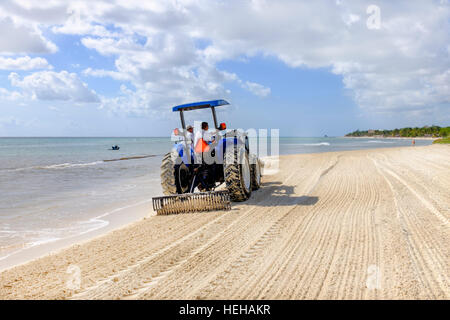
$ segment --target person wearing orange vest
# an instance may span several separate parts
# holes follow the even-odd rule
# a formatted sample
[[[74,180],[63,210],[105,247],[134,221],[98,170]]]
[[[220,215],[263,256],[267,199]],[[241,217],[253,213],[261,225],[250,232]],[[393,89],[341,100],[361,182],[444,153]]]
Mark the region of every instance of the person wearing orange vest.
[[[196,175],[193,184],[198,187],[200,191],[209,190],[210,187],[208,183],[209,170],[205,170],[203,166],[203,160],[204,152],[210,151],[210,143],[215,141],[215,137],[209,132],[209,126],[207,122],[202,122],[201,127],[201,131],[197,131],[195,134],[194,145],[196,164],[194,171]]]
[[[197,132],[195,135],[194,143],[195,147],[195,151],[198,153],[204,152],[209,150],[209,143],[213,142],[215,139],[208,130],[209,130],[209,126],[207,122],[202,122],[201,127],[201,131]]]

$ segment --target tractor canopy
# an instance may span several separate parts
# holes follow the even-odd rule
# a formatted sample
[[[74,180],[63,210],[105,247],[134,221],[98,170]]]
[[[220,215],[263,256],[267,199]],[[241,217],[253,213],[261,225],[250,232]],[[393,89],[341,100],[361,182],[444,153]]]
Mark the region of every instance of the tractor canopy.
[[[175,106],[173,108],[173,112],[180,111],[188,111],[192,110],[208,108],[221,106],[230,104],[225,100],[220,99],[222,100],[218,100],[204,101],[191,103]]]
[[[230,104],[225,100],[221,99],[219,100],[214,100],[191,103],[180,105],[173,107],[173,112],[179,111],[180,113],[180,117],[183,129],[186,129],[184,117],[184,111],[188,111],[200,109],[211,108],[214,122],[214,125],[217,130],[223,130],[221,125],[218,124],[216,114],[215,107],[221,106]],[[225,123],[223,125],[226,127]]]

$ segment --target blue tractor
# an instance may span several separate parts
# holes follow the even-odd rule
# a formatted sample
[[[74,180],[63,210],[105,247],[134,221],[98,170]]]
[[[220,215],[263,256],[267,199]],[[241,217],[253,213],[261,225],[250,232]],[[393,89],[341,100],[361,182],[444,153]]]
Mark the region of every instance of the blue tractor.
[[[182,129],[175,129],[174,134],[180,137],[180,141],[175,144],[171,151],[164,156],[161,166],[161,181],[164,197],[153,198],[153,205],[158,214],[163,214],[224,209],[230,209],[230,201],[244,201],[251,197],[252,190],[260,189],[261,181],[261,163],[256,155],[250,154],[249,140],[245,132],[237,130],[227,130],[225,123],[217,123],[216,108],[230,104],[224,100],[213,100],[186,104],[173,107],[173,112],[180,112],[181,125]],[[214,126],[213,132],[198,130],[194,133],[188,132],[184,116],[184,112],[207,108],[211,109]],[[212,139],[205,139],[203,135],[207,133],[212,135]]]

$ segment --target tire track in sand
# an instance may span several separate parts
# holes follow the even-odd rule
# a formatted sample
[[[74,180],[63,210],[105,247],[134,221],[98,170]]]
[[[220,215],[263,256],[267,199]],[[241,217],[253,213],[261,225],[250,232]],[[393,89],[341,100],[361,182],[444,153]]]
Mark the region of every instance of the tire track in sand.
[[[445,297],[449,293],[448,266],[448,253],[444,253],[440,248],[446,248],[441,242],[436,240],[434,233],[430,233],[423,223],[418,219],[416,210],[412,211],[407,207],[408,201],[398,202],[405,194],[398,188],[406,188],[434,217],[439,219],[445,226],[448,222],[446,220],[434,207],[410,187],[410,185],[396,174],[372,157],[368,156],[373,162],[382,176],[384,177],[392,192],[398,219],[404,231],[404,237],[408,245],[409,255],[415,271],[417,279],[419,279],[429,298]],[[434,225],[428,219],[426,225],[430,226]],[[423,210],[421,214],[426,213]]]

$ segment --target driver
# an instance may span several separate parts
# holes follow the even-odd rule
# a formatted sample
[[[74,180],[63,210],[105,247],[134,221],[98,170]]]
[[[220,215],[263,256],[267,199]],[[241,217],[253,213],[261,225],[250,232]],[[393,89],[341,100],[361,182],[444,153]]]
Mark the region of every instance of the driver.
[[[202,122],[200,131],[196,132],[195,136],[194,145],[197,146],[201,139],[207,144],[209,144],[215,140],[215,137],[207,130],[209,130],[209,126],[207,122]],[[197,148],[196,146],[197,150],[200,150]]]
[[[209,152],[210,148],[209,144],[215,141],[215,137],[209,131],[209,126],[207,122],[202,122],[201,126],[201,130],[196,132],[194,141],[195,151],[195,156],[197,167],[193,170],[196,174],[196,181],[193,183],[196,184],[200,191],[205,191],[210,190],[211,186],[211,181],[209,181],[211,176],[210,169],[202,165],[203,161],[204,152]],[[212,186],[214,186],[214,182],[212,182]]]

